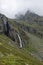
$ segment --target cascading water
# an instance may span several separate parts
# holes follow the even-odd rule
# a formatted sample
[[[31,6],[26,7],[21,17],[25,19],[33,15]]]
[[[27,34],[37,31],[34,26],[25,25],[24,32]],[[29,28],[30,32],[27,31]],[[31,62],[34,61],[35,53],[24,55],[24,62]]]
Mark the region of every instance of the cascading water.
[[[22,42],[19,34],[17,34],[19,39],[20,44],[20,48],[22,48]]]

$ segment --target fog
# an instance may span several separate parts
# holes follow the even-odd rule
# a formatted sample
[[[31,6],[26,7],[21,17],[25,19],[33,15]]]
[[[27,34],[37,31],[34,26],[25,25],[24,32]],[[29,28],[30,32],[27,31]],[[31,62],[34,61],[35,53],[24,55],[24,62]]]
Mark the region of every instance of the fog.
[[[20,13],[18,14],[23,13],[23,14],[28,10],[29,10],[36,13],[37,14],[43,16],[43,0],[0,0],[0,13],[7,15],[6,16],[10,18],[14,18],[15,16],[15,14]]]

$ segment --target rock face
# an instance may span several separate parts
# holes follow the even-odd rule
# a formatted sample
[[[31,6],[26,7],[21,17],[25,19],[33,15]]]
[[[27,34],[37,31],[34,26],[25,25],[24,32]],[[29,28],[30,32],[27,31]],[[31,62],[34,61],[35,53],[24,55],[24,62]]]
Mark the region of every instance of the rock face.
[[[0,13],[0,33],[4,32],[3,31],[3,26],[1,18],[2,15]]]
[[[4,25],[0,24],[0,33],[4,32],[3,31],[3,26]]]
[[[1,29],[2,27],[4,28],[0,30],[2,30],[2,32],[7,35],[9,34],[9,31],[10,27],[8,21],[6,16],[5,18],[5,16],[0,14],[1,24],[0,23]]]
[[[22,41],[20,35],[19,36],[18,32],[16,32],[12,26],[13,25],[10,25],[8,20],[6,16],[0,14],[0,33],[3,33],[7,36],[12,40],[15,42],[16,41],[16,37],[18,37],[19,45],[21,49],[22,47]]]
[[[13,29],[12,31],[9,23],[7,17],[1,14],[0,15],[0,33],[4,33],[5,35],[9,37],[14,41],[15,41],[13,34]]]
[[[30,26],[23,25],[17,22],[15,22],[15,26],[16,25],[23,30],[29,32],[38,36],[42,38],[43,38],[43,33],[42,33],[36,29]]]

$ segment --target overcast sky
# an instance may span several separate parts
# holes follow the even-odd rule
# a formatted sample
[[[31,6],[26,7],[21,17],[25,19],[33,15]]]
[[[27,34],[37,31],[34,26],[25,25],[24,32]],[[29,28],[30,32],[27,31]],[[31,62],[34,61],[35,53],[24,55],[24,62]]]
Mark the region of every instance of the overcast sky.
[[[2,13],[6,15],[8,17],[12,18],[16,15],[15,14],[22,12],[23,13],[27,11],[28,9],[38,14],[43,16],[43,0],[0,0],[0,13]]]

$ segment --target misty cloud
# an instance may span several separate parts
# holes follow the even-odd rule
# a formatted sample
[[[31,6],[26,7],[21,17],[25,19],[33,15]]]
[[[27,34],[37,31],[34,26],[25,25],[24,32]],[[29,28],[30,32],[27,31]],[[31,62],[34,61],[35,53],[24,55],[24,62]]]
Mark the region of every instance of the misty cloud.
[[[16,14],[21,12],[22,13],[26,12],[28,9],[40,15],[43,15],[43,0],[0,0],[0,13],[2,13],[9,17],[13,18],[15,15]]]

